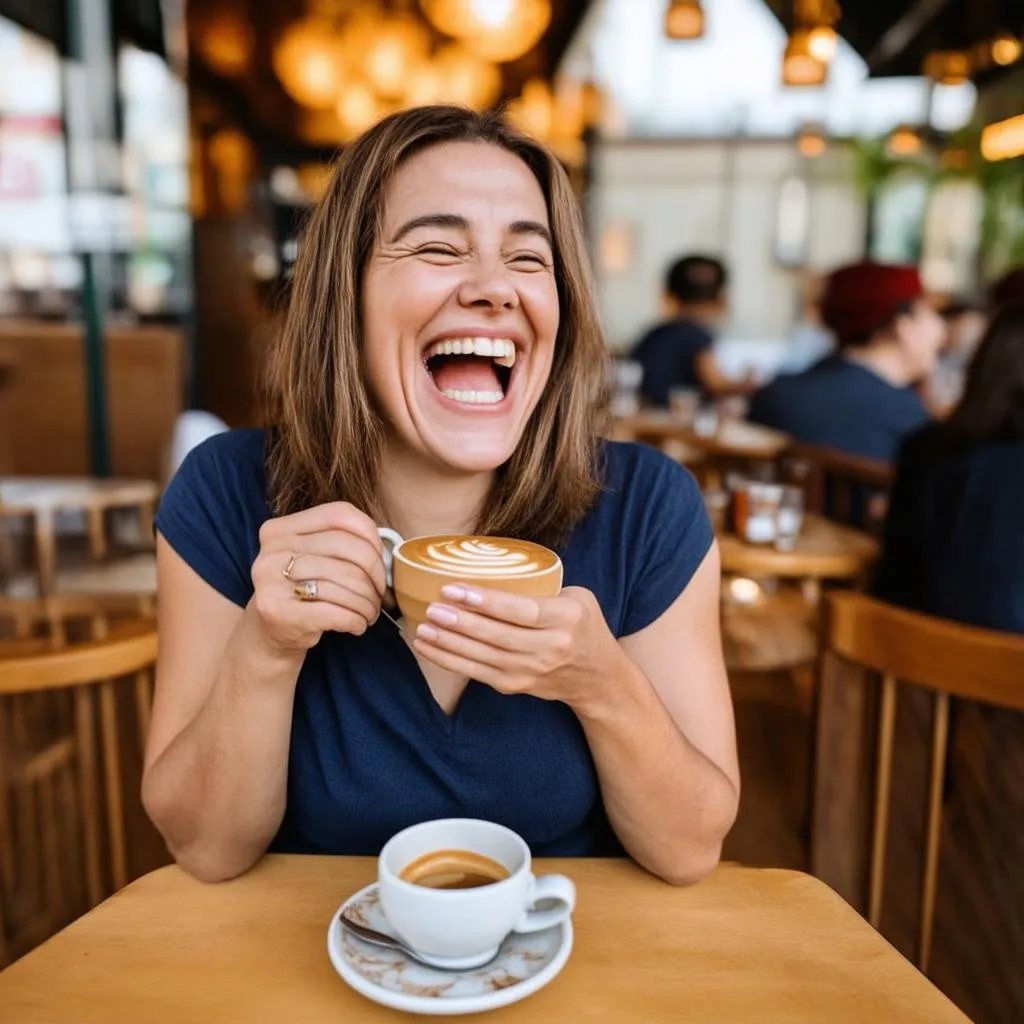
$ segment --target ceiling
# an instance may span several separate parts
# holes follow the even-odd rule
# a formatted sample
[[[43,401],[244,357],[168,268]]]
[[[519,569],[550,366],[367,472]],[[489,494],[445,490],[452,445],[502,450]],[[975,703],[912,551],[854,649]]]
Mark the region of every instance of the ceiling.
[[[872,76],[919,75],[926,55],[934,50],[960,48],[989,39],[1002,30],[1024,34],[1024,0],[841,0],[842,16],[837,29],[868,62]],[[189,73],[201,123],[205,113],[219,119],[225,116],[247,130],[266,148],[288,151],[289,147],[312,155],[324,148],[305,143],[298,128],[302,113],[282,89],[269,64],[274,41],[291,21],[308,11],[308,0],[193,0],[188,6],[192,30],[204,14],[225,3],[242,12],[253,28],[257,46],[252,69],[243,77],[231,80],[218,76],[202,64],[193,46]],[[505,99],[517,95],[523,82],[532,75],[549,76],[553,72],[589,6],[591,0],[552,0],[554,12],[550,28],[537,48],[519,60],[502,66]],[[786,27],[793,26],[795,0],[764,0]],[[383,8],[395,0],[378,0]],[[117,0],[120,6],[132,6],[124,0]]]
[[[190,34],[195,32],[203,17],[222,4],[243,12],[253,29],[256,45],[253,66],[243,78],[230,80],[216,74],[202,62],[194,46],[190,47],[190,85],[202,104],[215,108],[238,123],[266,146],[306,151],[311,155],[324,147],[304,143],[297,128],[303,113],[282,88],[270,66],[274,41],[279,38],[285,27],[309,10],[308,0],[193,0],[188,6]],[[551,77],[591,0],[552,0],[552,21],[539,45],[519,60],[501,65],[503,77],[503,100],[511,99],[519,93],[524,82],[531,76]],[[397,4],[390,0],[392,8],[417,8],[416,4]],[[382,9],[389,7],[389,0],[377,0]]]
[[[962,49],[989,40],[1000,32],[1024,33],[1024,0],[840,0],[843,15],[836,29],[868,62],[872,76],[919,75],[927,54],[938,50]],[[764,0],[788,29],[794,20],[794,0]]]

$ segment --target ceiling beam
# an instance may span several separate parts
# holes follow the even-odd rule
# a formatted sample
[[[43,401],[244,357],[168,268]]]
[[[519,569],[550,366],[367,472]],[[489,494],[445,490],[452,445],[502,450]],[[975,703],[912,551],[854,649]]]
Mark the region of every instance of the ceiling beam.
[[[880,38],[866,57],[870,74],[880,70],[903,52],[939,14],[951,4],[951,0],[917,0]]]

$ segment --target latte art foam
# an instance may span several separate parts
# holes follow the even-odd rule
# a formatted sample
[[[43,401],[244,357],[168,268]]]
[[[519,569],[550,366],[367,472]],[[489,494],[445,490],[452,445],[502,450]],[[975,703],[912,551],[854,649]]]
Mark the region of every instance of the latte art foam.
[[[560,564],[557,555],[545,547],[529,542],[503,538],[453,536],[423,538],[404,542],[400,548],[399,557],[416,566],[455,576],[504,578],[530,576],[548,571]]]

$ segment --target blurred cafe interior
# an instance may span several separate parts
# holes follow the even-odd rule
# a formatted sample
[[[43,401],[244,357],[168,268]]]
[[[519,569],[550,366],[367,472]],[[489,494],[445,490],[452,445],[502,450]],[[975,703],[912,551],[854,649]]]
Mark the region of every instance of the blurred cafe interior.
[[[60,930],[171,858],[139,799],[157,656],[155,517],[163,491],[190,450],[223,430],[264,425],[261,382],[267,353],[283,322],[304,223],[328,186],[335,157],[384,116],[428,103],[504,109],[513,125],[549,146],[565,169],[581,208],[608,353],[608,438],[656,447],[696,477],[721,551],[721,636],[735,714],[743,792],[722,862],[800,872],[823,881],[970,1020],[998,1024],[1024,1021],[1024,364],[1024,5],[1016,0],[137,0],[0,0],[0,1021],[74,1018],[4,1016],[5,989]]]

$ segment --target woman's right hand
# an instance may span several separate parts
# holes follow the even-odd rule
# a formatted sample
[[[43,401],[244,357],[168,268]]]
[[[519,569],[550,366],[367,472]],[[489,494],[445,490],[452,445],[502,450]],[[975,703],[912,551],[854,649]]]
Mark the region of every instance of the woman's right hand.
[[[260,633],[272,650],[285,654],[301,654],[316,644],[325,630],[362,635],[378,618],[387,588],[381,541],[375,523],[357,508],[345,502],[334,502],[266,521],[259,530],[260,550],[251,570],[255,591],[249,607],[257,617]],[[295,590],[310,579],[316,581],[317,600],[302,599]]]

